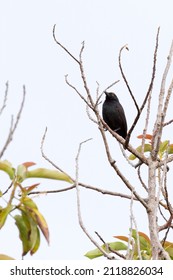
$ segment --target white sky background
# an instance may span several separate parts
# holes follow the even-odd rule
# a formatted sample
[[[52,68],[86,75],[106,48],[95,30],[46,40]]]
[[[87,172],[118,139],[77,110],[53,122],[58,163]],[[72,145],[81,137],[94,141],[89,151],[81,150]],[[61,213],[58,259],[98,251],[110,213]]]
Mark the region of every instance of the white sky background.
[[[121,77],[117,62],[119,50],[123,45],[128,44],[130,52],[123,52],[123,65],[131,87],[140,105],[148,87],[150,79],[157,28],[161,26],[158,61],[157,77],[154,89],[154,100],[152,110],[152,117],[149,129],[152,129],[157,102],[157,94],[159,90],[161,76],[164,69],[172,37],[172,30],[173,22],[172,17],[173,5],[172,1],[134,1],[115,1],[111,0],[101,1],[90,1],[68,0],[46,1],[0,0],[0,71],[1,75],[0,88],[2,103],[6,80],[10,85],[7,108],[0,120],[1,134],[0,144],[3,145],[10,123],[10,116],[18,110],[22,95],[22,85],[25,84],[27,93],[25,106],[20,123],[13,142],[9,147],[3,159],[8,159],[15,166],[26,161],[35,161],[37,166],[53,168],[41,157],[40,146],[41,140],[45,127],[49,127],[45,145],[45,151],[48,157],[73,177],[75,173],[75,158],[79,143],[91,137],[94,139],[83,146],[80,159],[79,179],[83,182],[106,189],[129,193],[107,162],[102,140],[97,127],[87,118],[84,102],[65,84],[64,75],[69,73],[69,81],[75,85],[84,93],[77,64],[55,44],[52,35],[52,28],[55,23],[57,37],[77,58],[83,40],[85,40],[84,60],[87,78],[92,94],[95,95],[97,80],[101,91],[114,81],[120,79],[120,81],[112,90],[116,92],[125,110],[128,124],[130,126],[136,114],[134,106]],[[32,258],[28,255],[25,259],[86,259],[82,256],[93,247],[78,225],[76,206],[76,195],[74,190],[65,193],[36,197],[39,208],[47,220],[50,231],[50,247],[42,237],[41,248]],[[95,237],[94,231],[98,231],[105,241],[113,241],[113,235],[127,235],[130,226],[129,217],[129,201],[81,190],[81,203],[83,220],[89,232]],[[0,233],[0,253],[4,253],[20,259],[21,251],[21,244],[13,219],[8,218],[7,223]],[[113,156],[119,164],[124,169],[124,173],[131,182],[135,182],[135,188],[140,187],[135,179],[135,170],[131,170],[122,157],[118,143],[108,134],[109,141]],[[139,205],[135,204],[134,209],[139,230],[147,233],[147,219],[145,213]],[[40,190],[58,189],[68,185],[61,182],[44,180],[40,186]],[[136,147],[139,143],[135,136],[141,133],[145,119],[143,114],[143,118],[132,135],[131,142]],[[0,189],[6,189],[9,183],[7,176],[1,173]],[[165,130],[165,138],[173,142],[172,127]],[[35,179],[24,183],[28,185],[42,181]],[[172,117],[170,109],[168,120]]]

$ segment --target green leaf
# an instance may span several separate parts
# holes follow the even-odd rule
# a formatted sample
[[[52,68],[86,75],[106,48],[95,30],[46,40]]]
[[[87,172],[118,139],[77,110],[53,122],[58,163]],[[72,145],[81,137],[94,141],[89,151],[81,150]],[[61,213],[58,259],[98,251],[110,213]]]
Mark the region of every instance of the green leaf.
[[[165,141],[160,143],[159,152],[159,156],[161,160],[163,156],[163,155],[168,148],[168,144],[169,142],[170,141],[166,140]]]
[[[159,151],[162,153],[165,152],[166,148],[167,149],[169,141],[167,140],[166,140],[160,143]]]
[[[140,246],[141,251],[144,250],[148,252],[149,253],[151,253],[151,247],[150,240],[147,235],[141,232],[138,232],[139,236]],[[136,251],[137,249],[137,237],[136,230],[133,229],[132,232],[132,236],[135,240],[136,246]]]
[[[123,250],[127,250],[127,247],[124,243],[120,242],[111,242],[113,243],[108,243],[111,249],[116,251]]]
[[[173,243],[169,242],[170,241],[165,241],[164,246],[164,248],[168,253],[171,258],[172,260],[173,258]]]
[[[33,255],[38,249],[40,245],[40,232],[37,226],[37,236],[34,247],[32,249],[30,252],[31,255]]]
[[[147,152],[151,152],[152,148],[151,144],[145,144],[144,147],[144,153]],[[136,158],[137,157],[133,154],[132,153],[129,157],[129,160],[135,160]],[[136,150],[141,153],[142,147],[141,145],[137,147]]]
[[[1,170],[7,173],[12,181],[13,177],[14,179],[15,173],[15,169],[13,168],[11,163],[6,160],[2,161],[0,161],[0,170]]]
[[[38,208],[34,201],[28,197],[25,197],[21,198],[21,204],[22,202],[25,207],[26,207],[26,206],[32,209],[38,209]]]
[[[47,241],[49,244],[49,231],[48,226],[46,222],[46,221],[43,216],[39,211],[37,206],[33,200],[28,197],[22,197],[20,201],[21,202],[18,208],[19,209],[24,212],[27,216],[29,218],[33,220],[35,224],[39,227]]]
[[[16,222],[15,222],[17,227],[18,227],[19,232],[19,236],[22,242],[23,249],[22,256],[26,255],[31,249],[32,247],[32,245],[28,237],[29,237],[30,224],[28,221],[28,224],[26,223],[21,215],[17,215],[15,216],[14,217],[14,218]]]
[[[25,165],[22,164],[18,166],[17,169],[17,182],[21,183],[26,177],[26,175],[27,169]]]
[[[8,215],[12,209],[14,207],[11,205],[6,206],[8,207],[2,208],[0,210],[0,230],[4,225]]]
[[[22,215],[16,215],[14,218],[16,222],[16,226],[18,227],[19,232],[19,236],[22,242],[23,248],[22,256],[26,255],[30,250],[31,253],[34,249],[36,245],[38,237],[38,231],[36,223],[34,221],[30,215],[26,212],[22,211]]]
[[[108,243],[109,246],[112,250],[117,251],[123,250],[127,250],[127,246],[124,243],[120,242],[111,242],[113,243]],[[90,259],[93,259],[104,255],[103,254],[97,247],[96,249],[89,251],[84,255]],[[110,249],[109,251],[108,246],[104,245],[100,246],[108,253],[110,253]]]
[[[170,144],[168,148],[168,154],[173,154],[173,144]]]
[[[28,209],[32,217],[41,230],[44,236],[48,243],[49,243],[49,231],[48,226],[46,222],[46,221],[43,216],[39,211],[39,210],[35,208],[31,208],[33,209],[27,207],[27,211]]]
[[[69,177],[69,176],[62,172],[60,172],[56,170],[52,170],[44,168],[37,168],[39,169],[35,169],[31,171],[27,171],[26,176],[26,178],[44,178],[58,180],[62,180],[66,181],[70,183],[74,183],[73,182]]]

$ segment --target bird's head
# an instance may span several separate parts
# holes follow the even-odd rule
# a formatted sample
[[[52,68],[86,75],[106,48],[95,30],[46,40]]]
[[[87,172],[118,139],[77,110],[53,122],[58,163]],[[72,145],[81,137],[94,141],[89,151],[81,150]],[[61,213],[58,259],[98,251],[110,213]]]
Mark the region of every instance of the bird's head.
[[[107,91],[103,92],[106,94],[106,100],[110,100],[119,101],[116,95],[112,92],[105,92]]]

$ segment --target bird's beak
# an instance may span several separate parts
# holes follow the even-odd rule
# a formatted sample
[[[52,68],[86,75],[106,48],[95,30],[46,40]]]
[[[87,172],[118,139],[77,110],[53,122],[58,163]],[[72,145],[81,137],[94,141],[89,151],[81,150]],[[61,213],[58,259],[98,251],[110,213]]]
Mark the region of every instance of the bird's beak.
[[[104,92],[106,95],[107,97],[107,92],[105,90]]]

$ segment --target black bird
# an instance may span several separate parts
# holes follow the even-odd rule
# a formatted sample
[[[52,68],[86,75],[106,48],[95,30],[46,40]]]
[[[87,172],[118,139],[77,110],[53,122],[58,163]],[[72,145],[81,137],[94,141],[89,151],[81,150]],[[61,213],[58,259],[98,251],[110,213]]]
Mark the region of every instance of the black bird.
[[[112,130],[114,130],[114,131],[125,139],[127,134],[127,124],[125,114],[122,106],[119,102],[118,98],[117,97],[114,93],[110,92],[105,92],[106,96],[106,98],[103,104],[102,111],[103,119]]]

